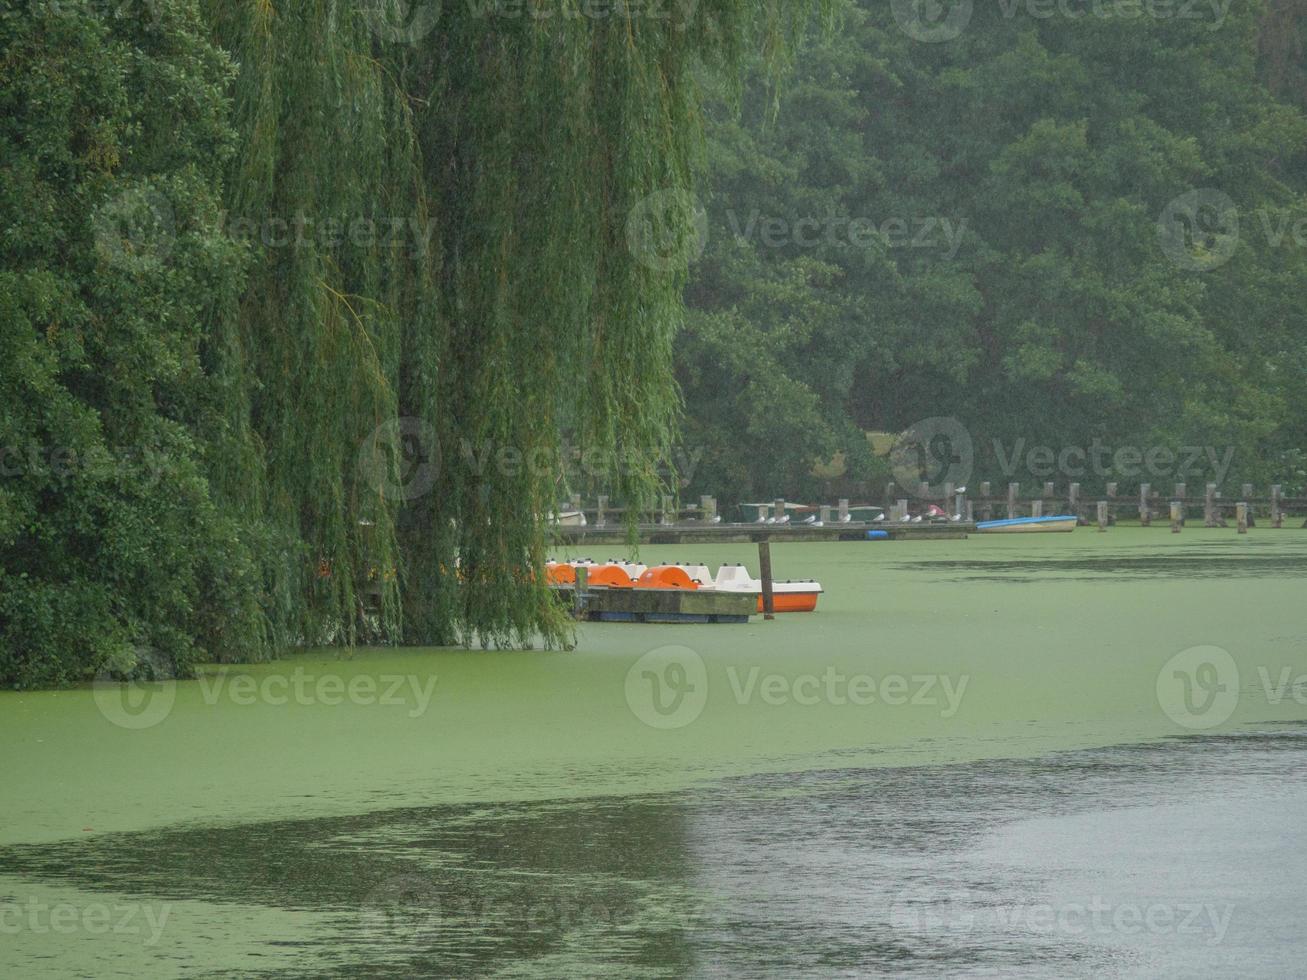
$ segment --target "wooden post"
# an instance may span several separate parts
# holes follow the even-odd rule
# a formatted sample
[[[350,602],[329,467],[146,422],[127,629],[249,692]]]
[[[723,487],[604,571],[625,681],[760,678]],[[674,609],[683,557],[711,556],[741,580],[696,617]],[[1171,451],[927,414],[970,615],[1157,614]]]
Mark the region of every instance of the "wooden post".
[[[964,519],[970,510],[966,495],[962,493],[957,493],[955,497],[955,508],[949,517],[961,515]]]
[[[1143,483],[1140,488],[1140,496],[1139,511],[1140,525],[1144,527],[1151,527],[1151,509],[1150,504],[1151,488],[1151,484]]]
[[[1055,484],[1052,482],[1045,482],[1043,490],[1043,498],[1047,501],[1053,499],[1055,492]]]
[[[1216,507],[1216,497],[1217,485],[1213,483],[1208,483],[1205,490],[1204,509],[1204,522],[1206,527],[1211,528],[1217,527],[1218,523]]]
[[[606,513],[609,498],[605,495],[599,495],[597,500],[596,521],[596,526],[601,527],[605,527],[607,522]]]
[[[715,504],[712,497],[703,494],[700,498],[700,518],[703,523],[707,524],[711,523],[715,512]]]
[[[1078,519],[1081,518],[1081,506],[1080,502],[1081,492],[1081,483],[1070,483],[1068,503],[1069,507],[1069,513],[1075,515]]]
[[[892,519],[898,522],[906,522],[909,508],[909,503],[908,499],[899,499],[897,503],[897,516]]]
[[[986,521],[991,520],[993,515],[992,498],[992,488],[990,482],[982,482],[980,486],[980,493],[983,503],[983,516]]]
[[[581,620],[585,614],[586,596],[588,585],[588,568],[583,565],[576,567],[576,581],[574,598],[573,617]]]
[[[1282,504],[1283,490],[1282,485],[1273,485],[1271,488],[1271,517],[1272,527],[1279,529],[1283,529],[1283,520],[1284,518]]]
[[[1035,499],[1031,505],[1031,517],[1039,518],[1044,516],[1044,501],[1041,499]]]
[[[838,509],[839,521],[842,523],[848,523],[851,518],[849,506],[850,501],[846,498],[841,498],[838,502]]]
[[[819,519],[820,523],[824,525],[830,523],[831,515],[831,507],[828,505],[822,505],[820,508]]]
[[[1239,502],[1236,506],[1238,529],[1238,533],[1243,535],[1248,533],[1249,525],[1249,505],[1245,502]]]
[[[1184,483],[1176,483],[1175,499],[1181,503],[1181,528],[1186,524],[1186,513],[1187,485]]]
[[[1172,533],[1177,534],[1181,533],[1183,524],[1183,504],[1179,501],[1172,501],[1170,506],[1171,528]]]
[[[951,481],[945,483],[943,489],[943,499],[942,504],[943,508],[948,508],[955,497],[955,484]]]
[[[661,504],[661,523],[664,525],[671,525],[674,521],[671,513],[672,509],[672,496],[663,494]]]
[[[965,510],[963,515],[966,522],[971,523],[975,523],[974,503],[971,499],[966,499],[965,504]]]
[[[1010,483],[1008,489],[1007,510],[1009,521],[1017,518],[1017,499],[1019,492],[1019,483]]]
[[[768,621],[774,620],[774,600],[771,558],[769,541],[763,540],[758,543],[764,619]]]
[[[1109,516],[1109,505],[1107,501],[1099,501],[1097,505],[1097,520],[1099,532],[1104,533],[1108,530]]]
[[[787,515],[786,501],[782,498],[777,498],[773,505],[773,510],[776,522],[781,523]]]

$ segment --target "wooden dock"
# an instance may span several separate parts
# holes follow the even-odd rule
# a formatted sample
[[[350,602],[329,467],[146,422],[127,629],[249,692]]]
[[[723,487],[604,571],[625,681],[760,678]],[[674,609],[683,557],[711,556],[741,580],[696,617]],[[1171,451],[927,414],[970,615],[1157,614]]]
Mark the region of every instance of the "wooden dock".
[[[589,621],[670,624],[747,623],[751,615],[757,614],[758,597],[756,593],[723,592],[710,590],[617,588],[580,586],[580,594],[575,586],[555,586],[560,599],[573,609],[576,618]]]
[[[818,525],[796,524],[714,524],[692,523],[670,524],[641,524],[638,529],[638,542],[643,545],[672,544],[745,544],[769,541],[781,543],[867,541],[868,531],[885,531],[889,540],[962,540],[975,531],[975,523],[891,523],[885,522]],[[560,543],[570,545],[624,545],[628,542],[627,529],[619,525],[556,528]]]

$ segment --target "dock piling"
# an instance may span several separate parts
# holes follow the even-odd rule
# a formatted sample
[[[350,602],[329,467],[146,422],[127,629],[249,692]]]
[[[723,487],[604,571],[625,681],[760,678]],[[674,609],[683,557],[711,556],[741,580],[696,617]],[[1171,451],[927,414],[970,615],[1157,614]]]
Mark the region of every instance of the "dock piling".
[[[574,618],[579,620],[584,618],[587,594],[588,580],[588,568],[582,565],[576,567],[576,584],[574,594],[574,603],[573,614]]]
[[[764,619],[770,621],[774,620],[775,607],[774,602],[773,577],[769,541],[763,540],[758,543]]]

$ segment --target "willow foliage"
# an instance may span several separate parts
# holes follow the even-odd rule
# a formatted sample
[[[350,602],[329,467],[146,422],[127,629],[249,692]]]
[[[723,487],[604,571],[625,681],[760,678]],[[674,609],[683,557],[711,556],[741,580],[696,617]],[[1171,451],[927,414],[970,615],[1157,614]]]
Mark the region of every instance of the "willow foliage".
[[[761,49],[778,65],[804,17],[802,4],[731,1],[603,6],[599,16],[578,16],[577,5],[340,3],[215,0],[204,8],[215,40],[240,66],[233,103],[242,146],[227,179],[228,226],[252,230],[253,268],[239,312],[215,330],[215,371],[233,379],[231,459],[222,494],[265,527],[277,559],[267,565],[270,643],[345,641],[564,643],[568,632],[538,580],[548,541],[547,518],[571,479],[586,479],[637,505],[652,500],[678,413],[670,347],[682,315],[681,290],[698,218],[689,201],[691,166],[700,138],[697,72],[738,65],[746,51]],[[585,454],[586,467],[567,466],[570,446]],[[379,590],[381,615],[364,612]]]

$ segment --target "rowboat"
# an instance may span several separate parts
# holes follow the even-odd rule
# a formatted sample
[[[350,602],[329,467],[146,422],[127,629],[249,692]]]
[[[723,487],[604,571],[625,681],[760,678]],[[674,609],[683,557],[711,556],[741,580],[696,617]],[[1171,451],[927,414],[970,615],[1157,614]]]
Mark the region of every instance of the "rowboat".
[[[977,524],[977,531],[983,533],[1046,533],[1074,531],[1078,525],[1078,518],[1073,515],[1061,515],[1057,516],[1020,518],[1007,520],[984,522]]]

